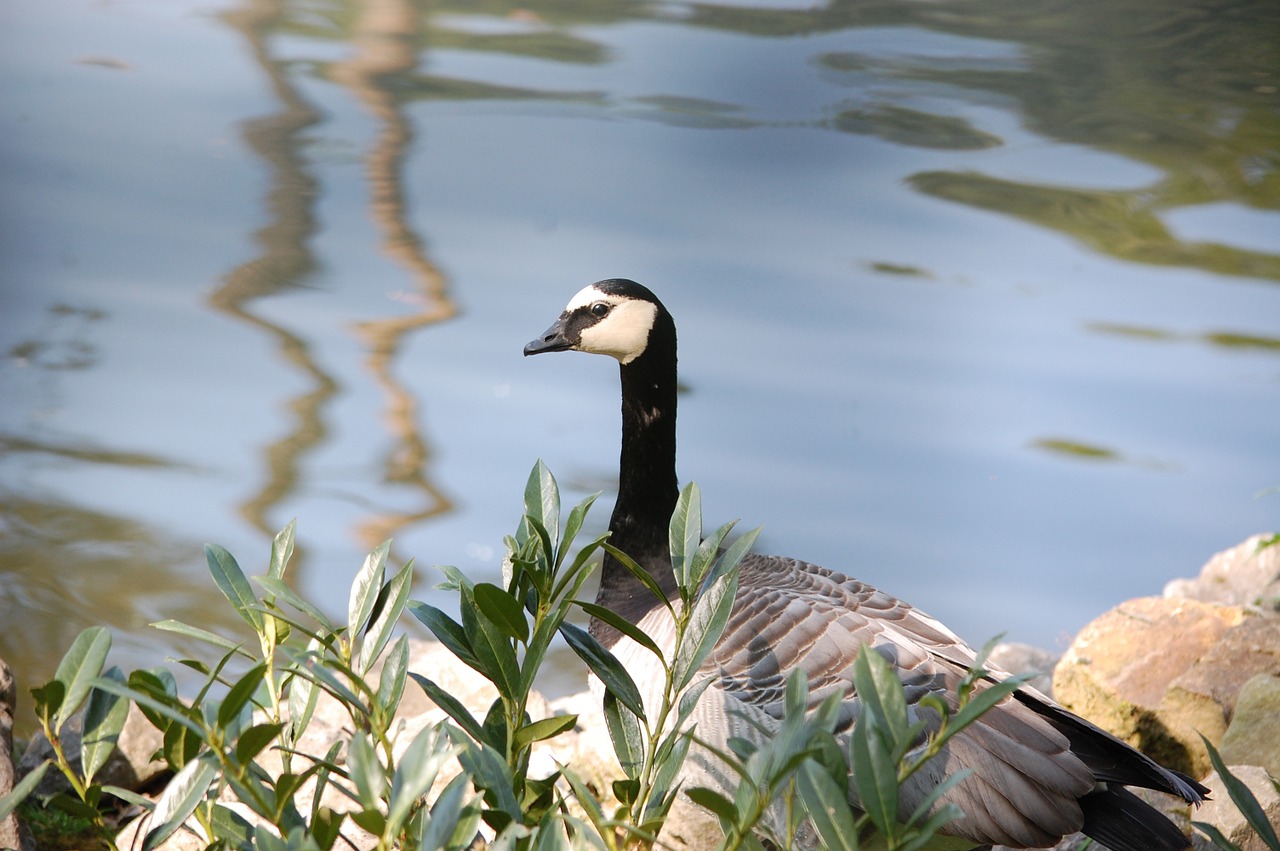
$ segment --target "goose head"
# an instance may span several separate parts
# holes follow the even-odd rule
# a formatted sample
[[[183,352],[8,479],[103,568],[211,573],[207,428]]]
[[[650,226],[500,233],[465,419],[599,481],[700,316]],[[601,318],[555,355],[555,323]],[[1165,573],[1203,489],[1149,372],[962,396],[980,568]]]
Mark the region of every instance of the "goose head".
[[[642,356],[649,347],[653,329],[665,318],[669,322],[669,316],[659,300],[645,287],[633,281],[622,279],[610,279],[591,284],[578,292],[570,301],[560,316],[547,330],[525,346],[523,351],[526,356],[545,352],[577,351],[612,356],[624,367]]]

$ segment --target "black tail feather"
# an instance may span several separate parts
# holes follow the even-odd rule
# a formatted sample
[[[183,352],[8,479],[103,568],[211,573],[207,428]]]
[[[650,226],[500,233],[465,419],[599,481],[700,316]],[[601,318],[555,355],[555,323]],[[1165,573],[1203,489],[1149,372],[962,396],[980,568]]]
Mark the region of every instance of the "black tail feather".
[[[1084,816],[1083,833],[1114,851],[1183,851],[1191,847],[1189,839],[1163,814],[1123,787],[1113,786],[1090,794],[1080,801]]]

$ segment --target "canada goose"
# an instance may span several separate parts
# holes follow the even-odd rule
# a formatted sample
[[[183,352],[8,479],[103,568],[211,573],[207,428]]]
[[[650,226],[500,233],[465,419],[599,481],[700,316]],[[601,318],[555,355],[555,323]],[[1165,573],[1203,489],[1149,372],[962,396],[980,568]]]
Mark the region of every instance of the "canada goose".
[[[929,691],[946,697],[975,660],[975,652],[941,623],[909,605],[844,574],[790,558],[750,555],[742,562],[732,616],[705,669],[717,679],[698,705],[698,734],[720,744],[751,731],[750,725],[733,721],[744,713],[766,724],[781,717],[783,684],[790,670],[803,668],[818,700],[835,688],[844,693],[846,732],[857,698],[848,672],[861,647],[873,646],[894,664],[913,704]],[[1171,851],[1191,847],[1175,824],[1123,787],[1144,786],[1199,804],[1209,790],[1188,777],[1166,768],[1025,685],[952,740],[938,771],[972,770],[972,774],[943,796],[966,814],[944,828],[953,849],[995,844],[1021,848],[1050,846],[1079,830],[1115,851]],[[675,589],[668,548],[668,523],[679,495],[676,474],[676,329],[669,312],[647,288],[628,280],[610,278],[578,291],[554,325],[524,348],[525,355],[568,350],[610,355],[621,364],[622,438],[618,497],[610,523],[611,542],[646,568],[665,590]],[[661,640],[665,610],[623,566],[606,557],[597,601]],[[591,629],[628,667],[637,682],[658,676],[653,657],[598,620]],[[920,772],[902,789],[903,812],[911,812],[941,777]],[[701,774],[686,785],[733,784],[703,760]]]

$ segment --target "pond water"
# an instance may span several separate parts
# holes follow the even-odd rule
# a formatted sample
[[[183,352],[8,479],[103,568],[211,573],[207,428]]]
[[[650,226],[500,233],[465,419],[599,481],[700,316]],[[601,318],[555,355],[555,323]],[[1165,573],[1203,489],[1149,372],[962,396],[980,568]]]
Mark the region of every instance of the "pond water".
[[[129,670],[187,650],[146,624],[172,617],[224,632],[235,626],[205,570],[202,542],[226,545],[251,575],[264,572],[273,532],[297,517],[300,546],[290,577],[302,592],[337,614],[365,551],[392,536],[394,561],[418,560],[413,597],[451,606],[434,565],[453,563],[478,579],[495,579],[530,466],[544,458],[572,500],[603,491],[590,531],[604,528],[617,475],[617,369],[601,357],[521,358],[521,349],[583,284],[609,276],[635,277],[663,297],[681,328],[680,476],[700,482],[707,520],[765,527],[760,548],[840,568],[916,603],[976,643],[997,634],[1055,649],[1109,606],[1195,572],[1212,553],[1279,525],[1280,369],[1280,23],[1276,3],[1109,0],[832,3],[543,2],[16,0],[0,14],[0,656],[15,667],[24,698],[82,628],[103,622],[115,631],[114,661]]]

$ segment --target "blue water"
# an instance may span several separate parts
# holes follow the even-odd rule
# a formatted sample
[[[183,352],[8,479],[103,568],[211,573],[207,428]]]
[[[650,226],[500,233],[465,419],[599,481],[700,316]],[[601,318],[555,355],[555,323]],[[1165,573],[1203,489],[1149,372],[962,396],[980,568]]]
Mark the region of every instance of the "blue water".
[[[998,634],[1056,649],[1109,606],[1195,572],[1211,554],[1280,523],[1280,441],[1280,117],[1272,7],[1258,2],[1206,21],[1175,4],[1163,27],[1130,27],[1126,4],[1062,6],[1040,2],[1014,16],[999,3],[850,7],[524,5],[482,14],[444,3],[420,18],[406,3],[19,2],[0,24],[0,474],[0,653],[28,683],[49,673],[72,636],[92,623],[112,625],[121,666],[150,665],[181,649],[145,626],[165,616],[230,629],[203,564],[202,542],[228,546],[251,574],[264,572],[272,532],[296,516],[302,548],[292,574],[299,588],[336,613],[365,551],[393,535],[395,560],[418,559],[414,596],[444,604],[435,563],[494,579],[534,459],[545,459],[573,499],[604,490],[592,529],[604,528],[617,470],[617,369],[604,359],[565,355],[525,361],[519,351],[586,282],[632,276],[660,293],[681,330],[680,476],[700,483],[708,518],[765,527],[760,548],[840,568],[915,602],[976,643]]]

